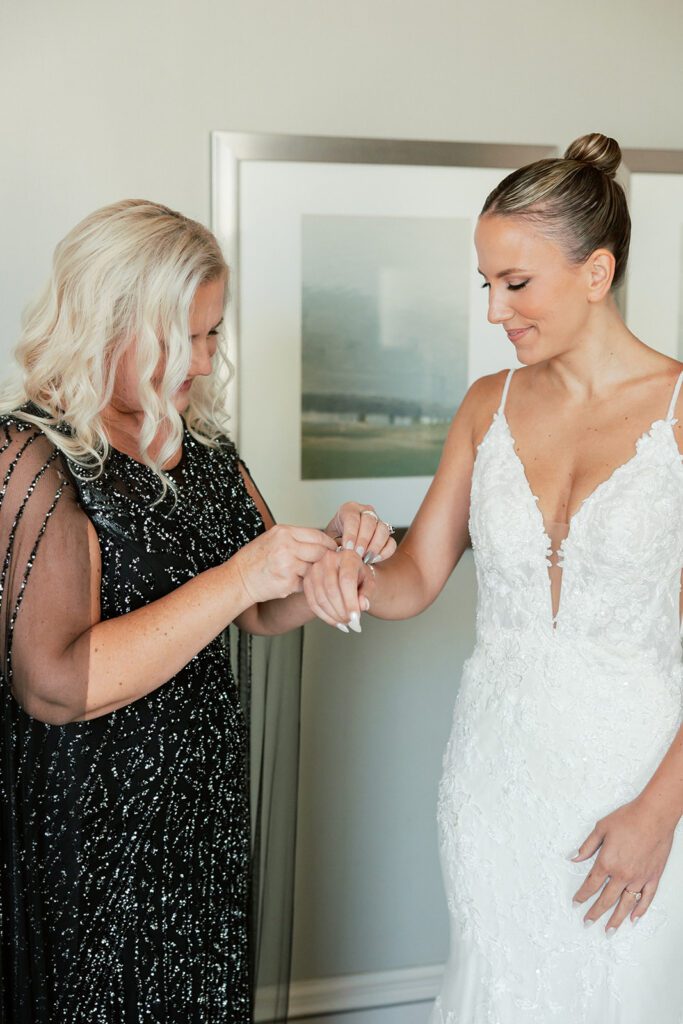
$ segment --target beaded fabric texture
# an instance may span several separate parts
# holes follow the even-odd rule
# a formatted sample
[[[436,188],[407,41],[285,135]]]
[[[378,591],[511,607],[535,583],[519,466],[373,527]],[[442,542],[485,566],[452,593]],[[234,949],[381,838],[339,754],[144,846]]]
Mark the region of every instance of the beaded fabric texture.
[[[102,573],[99,591],[102,620],[122,615],[164,595],[201,572],[226,560],[264,529],[258,510],[245,490],[235,449],[228,441],[218,449],[207,448],[185,431],[183,459],[171,473],[178,491],[155,506],[160,484],[151,469],[114,450],[101,477],[85,483],[37,427],[7,416],[0,423],[0,517],[2,681],[2,1024],[209,1024],[247,1024],[251,1019],[247,932],[250,837],[245,723],[223,636],[212,641],[166,684],[131,704],[92,720],[50,726],[30,717],[22,707],[24,696],[35,686],[57,701],[64,689],[85,695],[88,659],[74,657],[61,678],[51,671],[53,645],[65,646],[87,628],[91,582],[86,521],[94,524],[100,546]]]
[[[635,453],[587,498],[571,521],[559,551],[562,579],[559,611],[554,617],[549,574],[551,545],[536,498],[532,494],[504,414],[503,402],[478,450],[472,479],[470,529],[478,582],[476,647],[465,665],[444,760],[438,808],[441,855],[451,926],[451,954],[431,1024],[644,1024],[683,1024],[683,983],[679,954],[683,943],[683,838],[680,825],[654,903],[635,929],[628,920],[610,939],[605,935],[606,916],[587,931],[572,898],[593,863],[574,864],[568,859],[599,819],[635,797],[650,778],[680,727],[682,690],[679,597],[683,551],[683,468],[674,432],[673,407],[638,440]]]

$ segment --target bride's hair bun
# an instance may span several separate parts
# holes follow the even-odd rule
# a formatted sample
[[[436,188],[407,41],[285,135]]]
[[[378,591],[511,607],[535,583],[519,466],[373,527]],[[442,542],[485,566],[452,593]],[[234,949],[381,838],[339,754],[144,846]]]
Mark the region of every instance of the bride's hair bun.
[[[566,159],[588,164],[603,172],[611,178],[614,178],[622,160],[622,156],[620,146],[614,139],[599,133],[591,133],[578,138],[570,144],[564,155]]]
[[[621,161],[621,149],[615,140],[599,133],[591,133],[578,138],[567,148],[564,158],[545,158],[513,171],[487,197],[481,213],[528,218],[536,229],[546,233],[548,237],[561,243],[569,260],[577,264],[584,263],[597,248],[608,248],[615,256],[613,287],[621,283],[626,269],[630,240],[630,219],[624,189],[615,178]]]

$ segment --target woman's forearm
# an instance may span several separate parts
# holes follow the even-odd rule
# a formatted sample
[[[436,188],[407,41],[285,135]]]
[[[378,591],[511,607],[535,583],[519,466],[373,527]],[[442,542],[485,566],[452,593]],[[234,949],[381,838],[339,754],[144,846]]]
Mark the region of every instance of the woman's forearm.
[[[35,717],[57,724],[96,717],[130,703],[150,693],[169,680],[251,603],[234,557],[225,564],[205,571],[167,595],[127,614],[96,623],[74,641],[55,665],[48,689],[38,685],[29,687],[31,707],[26,709]],[[86,686],[79,685],[86,665],[87,669]]]
[[[247,609],[237,620],[237,625],[242,629],[255,635],[279,635],[306,624],[315,617],[302,593],[295,593],[286,598],[263,602]]]

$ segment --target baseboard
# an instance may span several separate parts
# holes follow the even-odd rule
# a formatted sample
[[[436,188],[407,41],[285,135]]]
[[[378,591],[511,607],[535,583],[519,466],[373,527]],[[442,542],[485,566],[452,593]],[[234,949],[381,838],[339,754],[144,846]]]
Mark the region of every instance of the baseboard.
[[[290,990],[289,1019],[294,1020],[340,1013],[432,1001],[438,993],[443,973],[443,965],[433,965],[380,972],[298,981],[293,982]],[[267,1024],[267,1018],[258,1013],[258,998],[255,1018],[258,1024]],[[268,1005],[267,996],[263,1004]]]

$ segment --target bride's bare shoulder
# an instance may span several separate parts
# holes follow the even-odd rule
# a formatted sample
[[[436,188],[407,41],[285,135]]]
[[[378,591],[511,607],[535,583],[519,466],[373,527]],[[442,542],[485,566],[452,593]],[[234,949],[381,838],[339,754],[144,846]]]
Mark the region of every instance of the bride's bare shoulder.
[[[471,384],[458,412],[458,418],[470,428],[473,441],[478,443],[488,428],[495,413],[500,406],[502,395],[509,370],[505,369],[492,374],[480,377]]]

